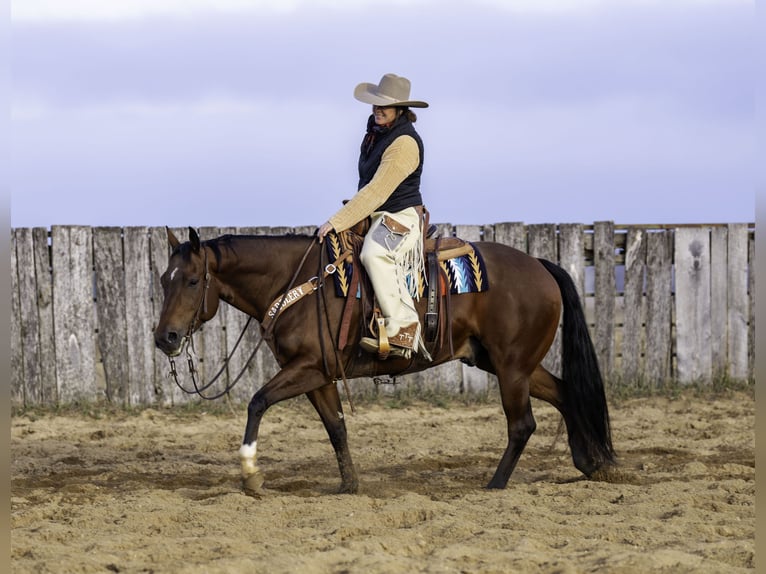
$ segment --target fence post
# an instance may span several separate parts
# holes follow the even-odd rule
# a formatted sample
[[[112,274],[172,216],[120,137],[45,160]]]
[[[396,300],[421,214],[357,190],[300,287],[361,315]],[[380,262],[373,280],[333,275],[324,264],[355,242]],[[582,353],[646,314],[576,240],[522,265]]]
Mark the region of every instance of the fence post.
[[[597,311],[595,317],[595,345],[603,376],[608,380],[613,378],[614,362],[614,337],[615,295],[616,291],[615,278],[615,252],[614,223],[610,221],[594,222],[594,255],[595,277],[595,307]]]
[[[96,280],[96,303],[98,327],[98,342],[103,365],[107,399],[124,406],[129,405],[127,393],[129,355],[127,342],[126,295],[125,286],[126,280],[123,257],[123,246],[122,229],[118,227],[95,227],[94,232],[94,260]]]
[[[103,395],[96,385],[95,368],[95,343],[92,250],[92,232],[90,227],[80,226],[53,226],[51,231],[52,243],[54,326],[58,399],[61,404],[98,399]]]
[[[749,312],[748,289],[748,231],[747,224],[728,224],[728,267],[726,276],[728,280],[728,319],[727,323],[728,333],[728,377],[735,380],[744,380],[748,378],[748,328]]]
[[[504,222],[495,225],[494,240],[495,242],[504,244],[526,253],[527,251],[527,241],[526,226],[521,222]]]
[[[154,342],[152,336],[152,308],[151,275],[148,228],[136,226],[123,228],[124,240],[126,292],[127,345],[129,357],[128,368],[128,397],[130,405],[147,405],[156,403],[158,398],[154,385]]]
[[[55,348],[53,297],[53,283],[51,259],[52,255],[49,245],[49,236],[47,228],[35,227],[32,232],[33,238],[37,312],[39,331],[38,339],[41,368],[41,400],[44,405],[55,405],[58,401]]]
[[[662,231],[647,233],[647,298],[645,375],[650,386],[655,387],[666,384],[671,377],[672,356],[671,342],[672,314],[672,234],[668,231]]]
[[[678,380],[682,383],[709,381],[712,376],[710,285],[710,231],[706,228],[676,228],[675,233],[676,307],[676,352]]]
[[[727,307],[728,293],[728,256],[727,252],[728,230],[723,227],[713,227],[711,231],[710,248],[710,298],[711,360],[712,373],[714,377],[720,378],[726,375],[728,358],[728,311]]]
[[[26,406],[26,402],[24,382],[24,346],[22,339],[23,326],[21,315],[18,268],[17,259],[17,250],[18,234],[12,231],[10,244],[11,254],[10,260],[11,266],[11,292],[10,357],[10,392],[11,406],[16,407]]]
[[[624,302],[623,309],[624,314],[621,345],[621,379],[628,384],[635,384],[642,378],[643,372],[641,359],[643,338],[644,289],[646,251],[647,251],[645,230],[634,228],[629,228],[626,241],[625,264]]]

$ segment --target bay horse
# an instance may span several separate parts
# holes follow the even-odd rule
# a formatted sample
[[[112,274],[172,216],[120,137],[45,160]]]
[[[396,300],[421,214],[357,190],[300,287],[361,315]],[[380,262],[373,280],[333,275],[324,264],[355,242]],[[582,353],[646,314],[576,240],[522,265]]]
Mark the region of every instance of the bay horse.
[[[455,295],[450,297],[452,348],[436,349],[430,362],[419,353],[411,359],[392,355],[385,361],[359,350],[356,344],[362,334],[352,329],[338,361],[323,355],[334,346],[345,300],[321,289],[301,299],[279,315],[267,340],[281,370],[254,394],[249,404],[243,440],[239,451],[244,489],[249,495],[260,492],[264,477],[256,464],[256,447],[260,423],[270,406],[305,393],[319,415],[335,452],[341,476],[340,493],[356,493],[359,482],[348,446],[346,426],[336,380],[350,378],[418,372],[451,360],[460,360],[497,376],[503,411],[507,420],[507,445],[488,487],[504,489],[536,425],[529,396],[549,402],[560,412],[567,427],[568,441],[575,467],[587,476],[616,463],[603,381],[578,294],[569,273],[557,265],[495,242],[478,242],[473,245],[483,256],[491,286],[486,292]],[[274,301],[293,286],[291,282],[304,283],[322,269],[324,246],[308,235],[262,236],[226,235],[202,242],[191,226],[188,241],[181,243],[168,227],[168,240],[172,250],[166,272],[160,277],[165,298],[154,334],[156,346],[171,358],[180,354],[189,337],[200,325],[214,317],[222,300],[258,320],[264,333],[263,323]],[[554,339],[563,309],[561,379],[540,365]],[[362,320],[359,302],[355,304],[351,324],[358,325]],[[321,313],[315,298],[322,297],[326,312]],[[425,297],[417,303],[421,317],[425,308]]]

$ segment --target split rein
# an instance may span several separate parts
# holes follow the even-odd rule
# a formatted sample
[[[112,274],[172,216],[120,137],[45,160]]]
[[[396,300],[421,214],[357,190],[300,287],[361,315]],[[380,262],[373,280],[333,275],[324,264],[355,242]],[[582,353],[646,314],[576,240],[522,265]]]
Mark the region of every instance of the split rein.
[[[317,241],[316,235],[306,250],[286,290],[271,306],[262,324],[267,323],[260,339],[236,377],[226,385],[224,389],[212,395],[202,394],[216,382],[225,371],[230,361],[249,327],[253,317],[249,315],[247,321],[229,354],[225,359],[222,366],[209,382],[201,386],[198,382],[198,371],[194,359],[196,352],[194,345],[193,336],[195,325],[201,321],[202,314],[207,312],[207,297],[210,281],[207,252],[203,247],[205,269],[203,293],[195,314],[189,325],[184,341],[188,367],[193,385],[193,390],[186,388],[179,380],[174,358],[168,357],[170,368],[168,376],[173,379],[180,390],[187,394],[195,394],[206,400],[215,400],[229,393],[242,377],[265,340],[271,339],[278,318],[284,310],[298,299],[287,300],[297,291],[303,296],[303,287],[310,287],[312,292],[320,288],[323,283],[323,279],[336,271],[338,263],[348,256],[349,252],[344,253],[336,262],[326,265],[324,269],[324,278],[313,277],[305,284],[293,289],[300,273],[311,250]],[[320,251],[320,267],[322,257]]]

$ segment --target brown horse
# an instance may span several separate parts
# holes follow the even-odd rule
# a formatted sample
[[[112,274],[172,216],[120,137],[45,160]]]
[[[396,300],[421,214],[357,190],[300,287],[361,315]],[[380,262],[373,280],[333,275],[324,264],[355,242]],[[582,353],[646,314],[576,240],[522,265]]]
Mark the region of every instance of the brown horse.
[[[356,345],[360,334],[353,328],[339,362],[332,353],[338,334],[344,300],[322,289],[294,303],[279,316],[267,341],[282,370],[255,393],[248,407],[248,416],[240,454],[244,488],[250,493],[258,491],[264,481],[255,461],[259,425],[269,406],[305,393],[323,421],[336,455],[341,477],[340,492],[357,492],[358,480],[349,450],[342,406],[335,381],[341,378],[416,372],[455,359],[497,375],[502,404],[507,421],[508,444],[488,488],[504,488],[536,424],[531,408],[530,395],[548,402],[558,408],[566,424],[574,465],[587,476],[615,462],[604,386],[577,291],[569,275],[558,266],[498,243],[482,242],[474,244],[484,258],[491,285],[488,291],[451,296],[453,356],[448,348],[434,351],[431,362],[416,354],[413,360],[392,356],[384,361],[360,351]],[[272,304],[294,284],[306,282],[324,265],[322,248],[312,236],[224,236],[203,242],[191,227],[188,242],[181,243],[168,228],[168,238],[172,248],[168,268],[161,278],[164,294],[162,313],[154,334],[157,347],[171,357],[179,354],[191,333],[216,314],[220,299],[262,322]],[[563,306],[562,379],[553,375],[540,365],[554,338]],[[363,319],[357,303],[351,325],[359,325]],[[425,297],[418,304],[422,316]]]

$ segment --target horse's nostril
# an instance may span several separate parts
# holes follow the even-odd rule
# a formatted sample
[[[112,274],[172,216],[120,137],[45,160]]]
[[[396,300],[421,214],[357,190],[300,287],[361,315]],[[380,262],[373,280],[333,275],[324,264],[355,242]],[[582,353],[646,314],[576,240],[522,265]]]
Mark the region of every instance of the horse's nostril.
[[[173,343],[175,343],[178,339],[178,334],[175,332],[172,331],[168,332],[167,337],[168,342]]]

